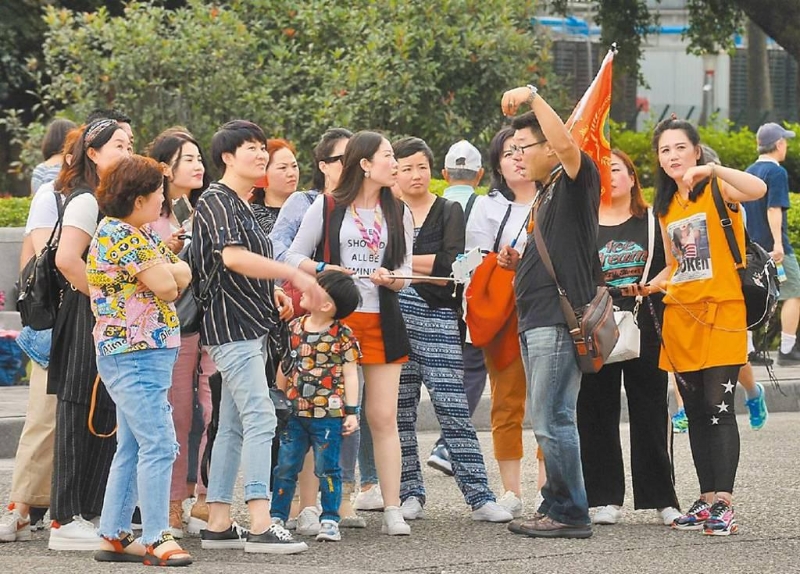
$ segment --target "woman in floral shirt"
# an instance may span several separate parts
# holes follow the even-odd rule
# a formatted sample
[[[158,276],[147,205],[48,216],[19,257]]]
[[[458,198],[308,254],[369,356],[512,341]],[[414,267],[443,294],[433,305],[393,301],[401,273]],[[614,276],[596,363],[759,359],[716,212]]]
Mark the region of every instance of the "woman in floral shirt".
[[[106,216],[100,223],[90,246],[87,261],[87,276],[92,310],[97,321],[93,331],[99,373],[117,408],[117,447],[107,484],[99,533],[103,537],[102,548],[95,556],[97,561],[131,562],[177,566],[191,563],[191,558],[175,541],[169,531],[168,513],[171,470],[178,448],[167,395],[170,387],[172,370],[180,344],[179,323],[173,302],[181,289],[188,285],[191,275],[188,265],[178,259],[149,227],[159,217],[163,201],[163,176],[159,163],[149,158],[132,156],[123,159],[104,176],[95,194],[100,208]],[[134,542],[130,520],[138,499],[144,525],[140,542]]]

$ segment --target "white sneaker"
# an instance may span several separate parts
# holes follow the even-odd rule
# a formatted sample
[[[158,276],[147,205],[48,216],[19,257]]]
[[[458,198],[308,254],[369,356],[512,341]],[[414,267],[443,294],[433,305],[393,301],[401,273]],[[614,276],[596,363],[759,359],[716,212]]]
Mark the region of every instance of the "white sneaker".
[[[93,524],[80,516],[73,516],[73,521],[65,525],[61,525],[54,521],[51,527],[48,545],[49,550],[62,551],[91,551],[100,549],[100,538]]]
[[[18,510],[11,508],[9,513],[0,520],[0,542],[31,541],[31,530],[30,517],[23,519]]]
[[[503,507],[511,514],[513,518],[519,518],[523,516],[524,507],[520,498],[512,491],[506,491],[504,495],[497,501],[497,504]]]
[[[666,526],[671,526],[675,519],[679,518],[682,514],[679,510],[674,507],[667,507],[657,511],[658,515]]]
[[[298,514],[297,519],[296,534],[307,536],[316,536],[320,530],[320,524],[319,513],[316,507],[307,507]]]
[[[410,535],[411,529],[404,519],[400,508],[396,506],[388,506],[384,508],[383,516],[382,533],[392,536],[405,536]]]
[[[504,523],[512,521],[514,517],[508,509],[494,501],[488,501],[480,507],[472,511],[472,520],[477,521],[481,521],[495,523]]]
[[[339,530],[339,525],[335,521],[329,520],[322,520],[319,531],[316,537],[316,541],[341,541],[341,534]]]
[[[616,524],[622,519],[623,513],[619,508],[613,505],[608,505],[599,508],[592,519],[593,524],[610,525]]]
[[[402,515],[405,520],[415,520],[424,518],[424,509],[419,499],[415,496],[411,496],[404,501],[401,506],[400,509]]]
[[[380,487],[380,485],[375,484],[365,491],[360,491],[356,496],[353,506],[355,510],[370,511],[378,511],[384,509],[384,503]]]

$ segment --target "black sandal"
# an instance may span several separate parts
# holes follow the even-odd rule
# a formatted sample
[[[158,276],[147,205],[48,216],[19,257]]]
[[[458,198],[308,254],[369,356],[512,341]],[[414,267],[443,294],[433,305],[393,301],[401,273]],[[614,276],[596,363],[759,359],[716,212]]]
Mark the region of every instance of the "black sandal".
[[[156,542],[146,547],[146,552],[142,560],[143,564],[147,566],[178,567],[188,566],[194,561],[187,551],[181,548],[170,550],[164,553],[162,557],[156,556],[154,549],[166,542],[175,542],[173,535],[166,530]],[[186,556],[182,558],[172,558],[178,554],[182,554]]]
[[[94,554],[94,561],[107,562],[128,563],[141,562],[143,558],[141,555],[130,554],[125,552],[126,548],[135,541],[132,533],[129,533],[124,536],[119,538],[111,538],[103,537],[103,539],[111,544],[115,550],[97,550]]]

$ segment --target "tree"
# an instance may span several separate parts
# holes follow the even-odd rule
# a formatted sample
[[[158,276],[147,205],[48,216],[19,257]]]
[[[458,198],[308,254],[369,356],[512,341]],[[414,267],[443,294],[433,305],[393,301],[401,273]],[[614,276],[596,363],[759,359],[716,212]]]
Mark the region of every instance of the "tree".
[[[353,129],[381,129],[390,136],[415,135],[425,138],[441,161],[449,144],[464,137],[484,147],[503,120],[497,103],[507,87],[536,80],[540,85],[556,83],[546,67],[547,47],[528,31],[535,7],[532,1],[488,3],[480,0],[443,0],[434,4],[423,0],[353,0],[345,4],[337,0],[232,0],[223,6],[188,0],[185,7],[172,10],[145,2],[127,3],[123,17],[115,17],[104,9],[88,14],[52,8],[47,11],[43,59],[32,67],[43,70],[37,85],[45,117],[59,112],[80,121],[91,108],[117,105],[132,116],[139,150],[160,131],[174,124],[184,124],[206,145],[218,125],[239,116],[258,122],[269,135],[293,140],[308,166],[308,153],[323,131],[336,124]],[[14,128],[18,143],[32,142],[29,126],[17,117]],[[23,162],[30,165],[33,154]]]
[[[688,51],[697,54],[712,53],[733,48],[733,35],[742,31],[745,15],[757,24],[762,30],[800,63],[800,3],[796,0],[685,0],[690,17],[690,27],[686,35],[689,42]],[[615,89],[618,77],[629,75],[638,76],[641,48],[647,37],[658,23],[658,11],[651,9],[646,0],[604,0],[592,3],[598,6],[594,22],[602,27],[601,41],[605,44],[617,41],[622,49],[615,61]],[[570,0],[544,0],[555,13],[566,14],[571,4]]]

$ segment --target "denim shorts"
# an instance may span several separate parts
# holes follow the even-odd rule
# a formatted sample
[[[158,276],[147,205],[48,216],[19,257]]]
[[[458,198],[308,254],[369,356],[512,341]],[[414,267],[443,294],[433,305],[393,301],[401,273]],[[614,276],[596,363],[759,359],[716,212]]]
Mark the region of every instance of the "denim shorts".
[[[52,336],[52,329],[37,331],[26,325],[19,334],[16,340],[18,346],[35,362],[44,369],[48,369],[50,355]]]

